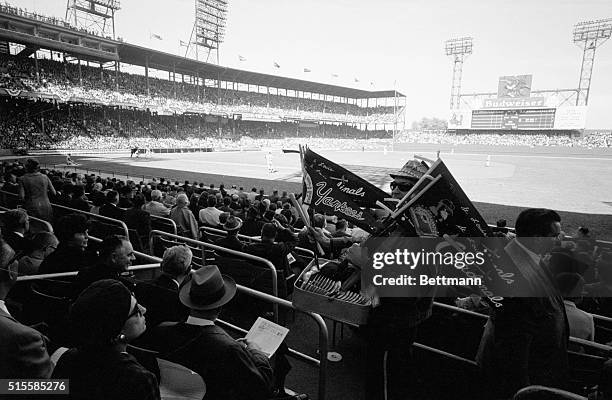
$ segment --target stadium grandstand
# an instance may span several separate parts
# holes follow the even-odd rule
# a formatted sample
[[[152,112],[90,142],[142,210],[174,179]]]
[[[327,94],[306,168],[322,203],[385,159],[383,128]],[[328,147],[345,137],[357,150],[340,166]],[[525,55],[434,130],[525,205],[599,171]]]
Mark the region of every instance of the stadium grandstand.
[[[346,400],[421,399],[612,399],[612,227],[609,170],[612,130],[585,130],[589,81],[572,90],[531,90],[531,75],[501,77],[498,93],[460,93],[462,57],[472,52],[470,37],[447,43],[447,54],[456,57],[448,129],[426,119],[406,129],[407,97],[397,90],[367,90],[226,67],[127,43],[106,23],[120,7],[116,0],[68,0],[74,19],[49,17],[4,2],[0,8],[0,395],[26,398],[35,391],[78,399]],[[454,256],[484,249],[487,270],[453,266],[456,273],[481,277],[487,284],[438,284],[435,290],[385,293],[367,281],[369,270],[403,270],[387,259],[422,238],[420,252],[433,241]],[[226,0],[195,0],[197,13],[226,11]],[[77,11],[101,19],[104,28],[78,24]],[[503,282],[507,291],[498,295],[489,282]],[[443,278],[441,261],[429,279]],[[372,264],[378,255],[384,256],[384,268]],[[218,54],[218,42],[207,46]]]

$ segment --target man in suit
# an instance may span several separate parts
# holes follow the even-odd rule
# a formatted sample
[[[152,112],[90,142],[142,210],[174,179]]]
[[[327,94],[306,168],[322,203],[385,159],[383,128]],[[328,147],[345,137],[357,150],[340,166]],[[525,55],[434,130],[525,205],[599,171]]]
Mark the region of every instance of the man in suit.
[[[4,213],[4,222],[5,226],[3,229],[2,235],[7,244],[17,253],[22,253],[27,250],[28,241],[25,236],[29,230],[29,220],[28,215],[24,209],[16,209],[14,210],[10,210]]]
[[[242,221],[239,217],[229,216],[227,220],[223,226],[223,229],[227,232],[227,236],[223,238],[219,239],[215,242],[216,245],[233,250],[242,251],[245,245],[236,237],[242,225]]]
[[[139,303],[146,307],[148,311],[146,316],[148,329],[153,328],[165,321],[185,321],[189,314],[189,309],[180,302],[178,294],[180,285],[190,272],[192,259],[192,253],[188,246],[178,245],[169,248],[165,250],[161,264],[162,274],[151,282],[145,282],[137,284],[135,293]]]
[[[295,241],[275,243],[278,229],[284,229],[276,219],[271,223],[267,223],[263,225],[261,233],[261,243],[254,243],[245,247],[244,252],[267,259],[273,264],[278,271],[285,271],[288,275],[292,273],[289,262],[295,260],[289,255],[295,245]]]
[[[69,204],[69,207],[74,209],[84,211],[90,213],[91,207],[85,196],[84,188],[81,184],[77,186],[74,186],[73,191],[72,198]]]
[[[560,217],[555,211],[544,209],[527,209],[520,213],[515,224],[517,237],[508,243],[501,257],[512,262],[521,275],[526,287],[516,289],[526,293],[524,297],[505,298],[499,307],[494,307],[485,328],[478,353],[477,360],[490,386],[491,395],[505,398],[510,397],[518,390],[529,385],[541,385],[562,388],[567,381],[569,372],[567,350],[569,331],[563,300],[555,286],[552,274],[541,258],[553,248],[561,231]]]
[[[86,288],[91,284],[99,280],[106,279],[111,279],[120,280],[128,289],[133,290],[134,285],[132,281],[123,277],[122,274],[127,271],[129,267],[135,259],[133,248],[129,240],[123,236],[111,235],[103,240],[101,247],[98,263],[94,265],[80,270],[73,285],[73,298],[75,298]]]
[[[6,242],[0,241],[0,378],[4,379],[15,378],[35,378],[44,379],[50,376],[52,369],[52,365],[47,350],[45,337],[39,332],[20,323],[10,315],[5,303],[5,298],[17,279],[18,264],[14,251]]]
[[[227,304],[236,294],[236,284],[231,277],[221,275],[218,268],[214,265],[203,267],[196,271],[192,271],[182,284],[179,293],[180,301],[191,310],[187,321],[171,326],[157,327],[156,332],[156,350],[160,352],[162,358],[184,365],[201,375],[207,386],[206,398],[210,400],[262,400],[272,397],[274,376],[267,355],[262,352],[256,344],[246,340],[235,340],[214,323],[223,305]]]
[[[152,215],[164,217],[168,217],[170,213],[170,209],[161,202],[162,198],[162,192],[156,189],[151,191],[151,200],[141,207],[143,210],[148,212]]]
[[[118,220],[123,221],[125,217],[125,211],[119,208],[118,207],[119,197],[117,192],[113,190],[106,193],[106,203],[99,209],[99,215]]]

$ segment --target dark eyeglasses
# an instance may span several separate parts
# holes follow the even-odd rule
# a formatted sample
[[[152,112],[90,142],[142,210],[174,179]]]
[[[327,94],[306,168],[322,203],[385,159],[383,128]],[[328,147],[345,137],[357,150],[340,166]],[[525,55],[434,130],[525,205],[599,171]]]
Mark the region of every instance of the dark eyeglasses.
[[[133,311],[131,311],[127,318],[128,320],[133,317],[137,315],[140,317],[144,316],[143,315],[140,305],[137,303],[136,303]]]
[[[396,182],[391,182],[390,186],[391,190],[395,190],[393,189],[397,188],[401,191],[406,192],[410,191],[410,189],[415,185],[413,184],[400,184]]]

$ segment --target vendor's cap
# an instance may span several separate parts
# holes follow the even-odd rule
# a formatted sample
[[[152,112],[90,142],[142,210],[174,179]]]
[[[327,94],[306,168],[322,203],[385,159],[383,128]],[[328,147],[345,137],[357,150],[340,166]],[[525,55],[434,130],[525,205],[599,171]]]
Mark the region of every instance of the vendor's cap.
[[[418,180],[427,172],[428,168],[422,163],[418,161],[413,159],[408,161],[399,171],[395,173],[389,175],[394,179],[399,177],[401,178],[414,179]]]

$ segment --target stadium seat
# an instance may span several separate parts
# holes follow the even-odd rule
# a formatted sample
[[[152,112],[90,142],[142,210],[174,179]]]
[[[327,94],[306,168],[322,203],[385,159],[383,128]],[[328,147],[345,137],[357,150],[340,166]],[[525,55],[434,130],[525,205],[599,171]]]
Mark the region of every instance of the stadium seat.
[[[204,396],[206,392],[206,386],[204,381],[200,375],[193,371],[183,366],[157,357],[160,373],[160,394],[162,400],[201,400]]]

